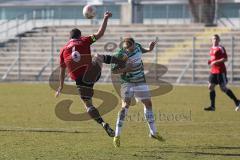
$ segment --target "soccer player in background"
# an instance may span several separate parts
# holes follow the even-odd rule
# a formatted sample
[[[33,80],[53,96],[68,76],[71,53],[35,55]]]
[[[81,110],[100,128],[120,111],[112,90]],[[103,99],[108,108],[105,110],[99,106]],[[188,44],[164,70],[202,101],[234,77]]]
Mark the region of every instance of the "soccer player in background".
[[[81,98],[85,105],[85,107],[89,115],[98,123],[102,125],[102,126],[110,137],[114,137],[115,133],[110,127],[108,123],[105,123],[97,110],[92,103],[92,98],[94,93],[93,88],[95,82],[100,78],[101,68],[101,63],[105,63],[110,64],[116,59],[108,55],[98,55],[92,60],[91,52],[90,47],[94,42],[103,36],[107,26],[108,19],[112,16],[111,12],[105,12],[104,16],[103,21],[99,29],[95,34],[88,36],[81,36],[81,31],[78,29],[72,29],[70,33],[70,39],[68,43],[61,49],[60,54],[60,74],[59,78],[60,80],[60,84],[58,89],[56,93],[57,98],[60,94],[64,86],[65,72],[66,68],[67,68],[69,76],[76,82],[77,88]]]
[[[221,91],[222,91],[228,95],[234,102],[236,106],[235,110],[238,111],[240,110],[240,102],[236,97],[232,91],[226,86],[228,81],[227,78],[227,73],[226,68],[224,63],[226,62],[228,58],[227,55],[225,48],[219,44],[220,40],[220,39],[219,35],[215,34],[212,38],[212,46],[210,49],[210,59],[208,62],[208,63],[211,67],[211,69],[209,79],[209,83],[208,87],[210,92],[210,99],[211,103],[210,107],[204,108],[205,111],[215,111],[215,97],[216,95],[215,90],[215,86],[219,84]]]
[[[130,106],[131,100],[134,96],[143,103],[144,107],[144,115],[146,120],[147,120],[150,132],[150,137],[160,140],[164,140],[157,132],[154,121],[154,115],[152,109],[152,103],[148,86],[146,82],[143,63],[141,58],[142,54],[152,51],[156,43],[157,42],[151,42],[148,49],[144,49],[140,44],[136,43],[133,38],[125,38],[122,43],[122,47],[114,56],[121,58],[126,60],[126,64],[125,67],[121,67],[118,65],[112,64],[112,74],[121,74],[121,89],[122,107],[118,114],[116,125],[115,136],[113,140],[114,147],[120,147],[120,136],[123,125],[124,120],[127,114],[128,110]]]

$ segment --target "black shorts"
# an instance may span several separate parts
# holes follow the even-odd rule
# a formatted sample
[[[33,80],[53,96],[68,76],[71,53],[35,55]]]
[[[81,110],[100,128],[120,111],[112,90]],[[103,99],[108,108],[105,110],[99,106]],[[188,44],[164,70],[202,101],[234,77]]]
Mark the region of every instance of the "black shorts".
[[[88,100],[92,98],[94,93],[93,87],[94,85],[99,79],[101,75],[101,68],[98,67],[98,66],[94,66],[86,72],[84,76],[80,76],[77,78],[76,83],[79,94],[83,100]]]
[[[228,81],[226,73],[221,73],[219,74],[210,74],[209,79],[209,83],[214,84],[225,85],[229,82]]]

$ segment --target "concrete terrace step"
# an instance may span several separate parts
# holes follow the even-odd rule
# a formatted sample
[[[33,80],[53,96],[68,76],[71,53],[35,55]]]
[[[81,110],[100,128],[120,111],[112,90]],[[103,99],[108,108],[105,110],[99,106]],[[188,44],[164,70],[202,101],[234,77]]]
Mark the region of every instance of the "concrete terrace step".
[[[189,35],[195,35],[195,33],[204,31],[202,30],[189,30],[187,33],[186,31],[184,32],[183,29],[179,29],[178,31],[172,30],[171,29],[167,30],[149,31],[143,30],[135,31],[135,29],[132,30],[134,31],[120,31],[106,30],[106,34],[104,35],[114,35],[116,36],[129,34],[140,35],[159,35],[170,35],[174,33],[179,34],[181,33]],[[46,36],[46,35],[51,36],[59,36],[67,38],[69,37],[69,31],[65,32],[52,32],[34,33],[26,33],[25,36],[33,36],[33,35],[37,37]],[[90,32],[83,32],[82,35],[85,36],[95,34],[97,30]]]
[[[191,59],[191,47],[187,44],[191,42],[193,35],[202,35],[201,38],[197,38],[197,44],[201,43],[200,48],[197,46],[196,55],[196,62],[195,66],[196,80],[206,83],[208,79],[209,69],[207,63],[209,57],[208,53],[211,46],[209,39],[207,38],[209,33],[207,30],[213,32],[217,30],[214,28],[206,28],[201,25],[126,25],[122,26],[116,25],[109,25],[103,38],[102,38],[92,45],[92,53],[105,53],[104,46],[107,42],[113,42],[119,45],[120,38],[126,36],[127,33],[134,37],[136,41],[141,43],[143,47],[147,47],[149,42],[153,40],[157,37],[159,38],[158,47],[158,60],[168,60],[167,66],[168,72],[159,79],[167,79],[174,83],[185,67]],[[37,80],[37,75],[44,64],[49,60],[51,52],[51,36],[54,36],[54,50],[55,54],[54,56],[55,66],[59,63],[58,58],[59,49],[69,40],[68,35],[70,30],[76,26],[56,26],[54,27],[35,28],[36,33],[26,33],[22,40],[22,49],[21,53],[22,65],[22,74],[21,79],[26,80]],[[6,62],[11,63],[16,56],[17,39],[7,43],[4,48],[0,48],[0,54],[4,54],[5,57],[0,59],[0,71],[7,68]],[[82,35],[89,35],[95,33],[100,25],[96,26],[86,25],[82,25],[77,27],[83,30]],[[231,47],[231,33],[224,33],[221,37],[227,50]],[[143,55],[144,62],[152,63],[155,59],[155,50],[150,54]],[[187,82],[191,81],[192,72],[190,66],[183,78],[182,81]],[[51,72],[51,68],[49,65],[43,73],[42,80],[47,80]],[[110,66],[104,66],[102,72],[101,82],[109,73]],[[9,79],[13,78],[17,77],[16,67],[11,73],[10,71]],[[240,64],[240,53],[239,58],[236,56],[234,60],[234,64]],[[239,65],[234,65],[235,68],[234,73],[239,74]],[[240,46],[236,45],[235,48],[237,56],[240,52]],[[187,53],[187,54],[179,56],[177,52],[183,53]],[[148,73],[153,77],[155,76],[155,73]],[[238,31],[234,31],[238,36]],[[157,74],[161,75],[161,70]],[[174,47],[174,50],[170,49]]]
[[[154,32],[156,33],[150,32],[151,33],[147,32],[136,33],[128,32],[131,33],[131,36],[136,38],[141,37],[157,37],[161,38],[163,36],[168,36],[173,38],[176,37],[181,37],[183,38],[190,37],[190,38],[194,36],[196,32],[181,32],[173,34],[175,33],[173,32]],[[60,37],[64,39],[68,39],[69,35],[68,33],[54,34],[56,33],[44,33],[40,34],[28,34],[25,36],[30,36],[38,38],[45,37],[50,37],[52,36],[56,37]],[[117,33],[109,32],[104,35],[105,37],[110,36],[108,37],[116,36],[120,38],[121,37],[125,37],[130,34],[125,33],[127,32]],[[86,36],[91,35],[95,32],[87,34],[83,34],[83,36]]]
[[[52,42],[47,42],[39,44],[34,42],[29,42],[31,43],[22,43],[21,51],[22,50],[24,50],[26,48],[35,49],[33,48],[46,49],[50,50],[52,48],[51,43]],[[162,41],[158,42],[159,49],[166,49],[170,47],[174,46],[174,43],[178,43],[184,41],[182,40],[174,40],[170,42],[166,40],[167,41]],[[92,47],[100,48],[104,48],[105,45],[110,42],[113,43],[114,43],[118,46],[120,44],[120,40],[110,41],[101,40],[93,44]],[[12,44],[14,45],[6,45],[5,48],[0,48],[0,52],[3,51],[16,51],[17,44]],[[153,42],[154,38],[147,40],[140,40],[135,42],[140,43],[141,43],[143,47],[148,47],[148,45],[152,40]],[[67,41],[64,43],[55,43],[54,45],[54,49],[63,47],[67,42]]]
[[[21,38],[22,42],[26,42],[30,43],[31,42],[37,42],[42,41],[41,44],[42,43],[46,42],[51,41],[51,36],[40,36],[36,37],[23,37],[22,40]],[[159,37],[159,41],[161,42],[161,40],[164,41],[164,39],[169,40],[186,40],[186,36],[177,36],[174,34],[170,35],[162,35],[162,33]],[[108,40],[112,40],[119,41],[121,37],[119,34],[106,34],[105,36],[98,40],[98,42],[104,40],[104,41]],[[139,36],[133,33],[132,36],[133,37],[137,40],[149,40],[156,37],[155,34],[152,36],[143,36],[145,37]],[[56,36],[58,37],[54,37],[54,40],[59,42],[60,41],[65,42],[69,40],[69,38],[64,36]],[[8,44],[12,44],[17,42],[12,42]],[[189,36],[190,41],[191,40],[191,36]],[[152,35],[150,34],[152,33],[148,34],[146,35]],[[45,40],[43,41],[41,40]],[[47,40],[49,41],[46,41]]]
[[[176,30],[180,29],[182,30],[186,29],[187,26],[189,30],[195,30],[204,29],[204,26],[185,25],[143,25],[139,24],[141,25],[108,25],[107,29],[109,29],[119,31],[134,31],[145,30],[150,31],[167,30]],[[55,29],[50,28],[45,30],[40,30],[41,33],[41,31],[50,32],[69,32],[72,28],[76,28],[76,26],[57,26],[53,28]],[[81,26],[77,26],[80,30],[85,31],[89,31],[98,30],[98,29],[100,25],[96,26],[88,25],[79,25]]]

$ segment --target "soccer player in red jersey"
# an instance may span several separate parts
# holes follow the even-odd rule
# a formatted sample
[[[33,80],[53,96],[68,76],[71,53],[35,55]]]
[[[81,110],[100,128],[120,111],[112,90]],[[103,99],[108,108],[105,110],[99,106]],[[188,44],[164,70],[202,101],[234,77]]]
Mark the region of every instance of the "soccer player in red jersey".
[[[77,88],[81,98],[85,105],[87,111],[90,116],[100,124],[103,125],[102,126],[110,137],[114,137],[115,133],[110,127],[109,124],[104,122],[97,109],[93,106],[92,102],[93,92],[94,94],[93,87],[95,82],[100,78],[101,70],[101,64],[104,63],[110,64],[115,62],[113,62],[115,58],[109,55],[98,55],[92,60],[91,52],[90,47],[94,42],[103,36],[107,26],[108,19],[112,16],[111,12],[105,12],[104,16],[103,21],[99,29],[95,34],[88,36],[81,36],[81,31],[78,29],[72,29],[70,33],[70,39],[68,43],[61,49],[60,54],[60,75],[59,77],[60,81],[60,85],[56,93],[56,97],[59,96],[61,91],[62,91],[65,77],[65,71],[67,67],[69,76],[76,82]]]
[[[235,110],[237,111],[240,110],[240,102],[236,97],[232,91],[228,88],[226,86],[228,81],[227,78],[227,73],[226,68],[224,62],[226,62],[228,57],[227,58],[227,54],[225,48],[219,44],[220,40],[220,39],[219,35],[215,34],[212,38],[212,46],[210,50],[210,59],[208,62],[208,63],[211,67],[211,69],[209,79],[209,83],[208,87],[210,91],[210,94],[211,106],[203,109],[206,111],[215,111],[215,95],[216,97],[215,90],[215,86],[219,84],[220,87],[222,91],[226,93],[234,102],[236,106]]]

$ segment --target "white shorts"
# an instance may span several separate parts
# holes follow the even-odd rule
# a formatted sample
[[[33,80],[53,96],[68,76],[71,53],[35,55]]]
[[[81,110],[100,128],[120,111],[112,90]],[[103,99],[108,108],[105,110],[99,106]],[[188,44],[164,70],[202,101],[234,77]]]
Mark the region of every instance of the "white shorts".
[[[125,84],[121,84],[121,95],[122,99],[131,98],[135,97],[138,100],[150,99],[150,93],[148,85],[145,83],[123,83]]]

